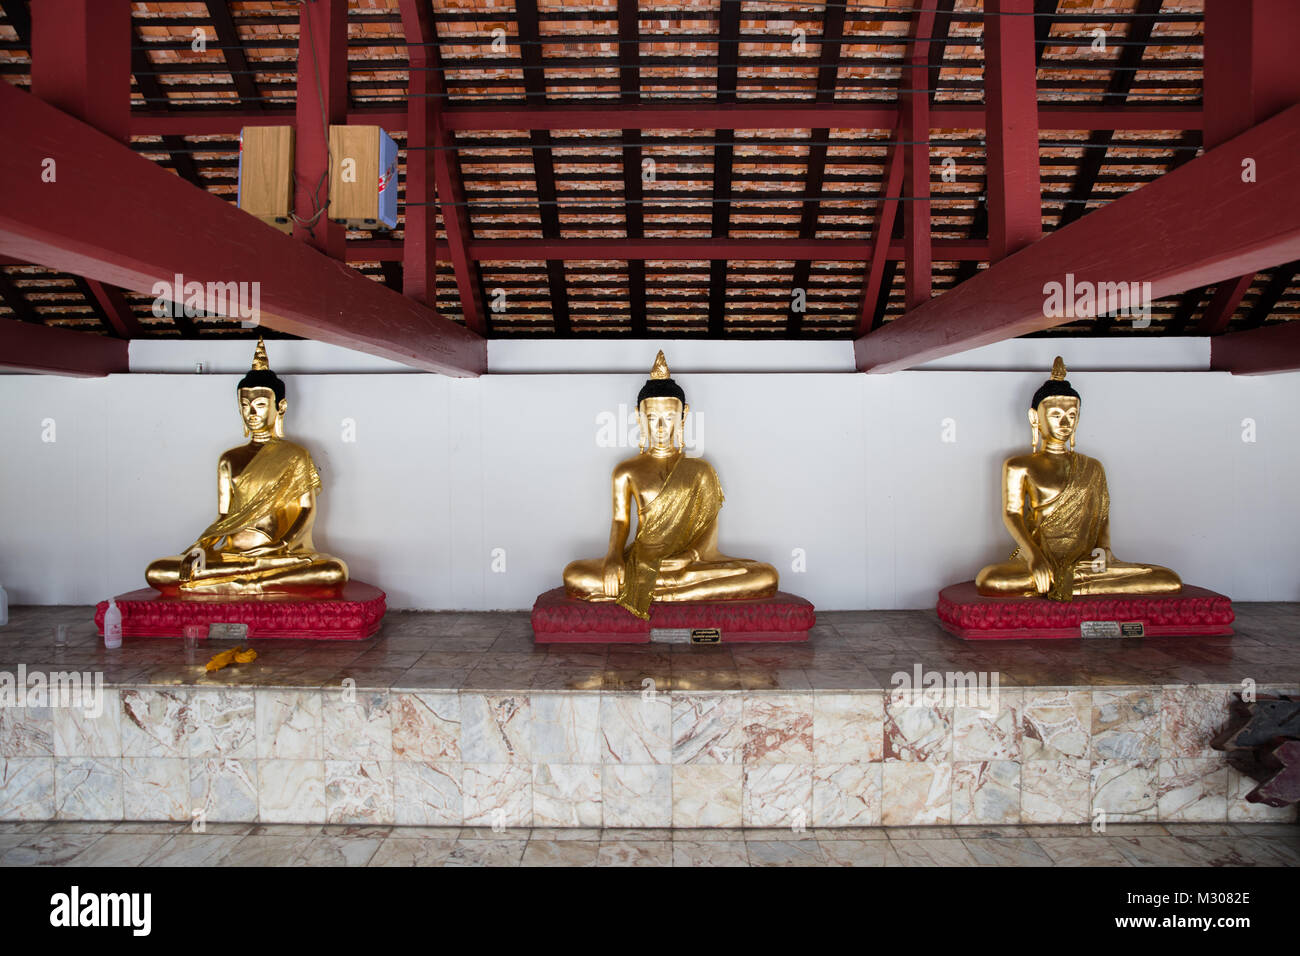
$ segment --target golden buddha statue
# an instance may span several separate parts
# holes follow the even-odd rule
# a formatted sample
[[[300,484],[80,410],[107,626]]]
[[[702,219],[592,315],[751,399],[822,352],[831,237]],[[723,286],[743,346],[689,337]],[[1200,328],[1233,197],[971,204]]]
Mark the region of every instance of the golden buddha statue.
[[[778,573],[770,564],[726,556],[717,550],[717,516],[724,499],[716,472],[705,460],[685,456],[684,422],[689,411],[682,388],[671,379],[663,351],[659,351],[649,379],[638,394],[637,412],[640,429],[640,453],[616,466],[612,478],[613,518],[606,557],[574,561],[565,568],[563,578],[568,596],[587,601],[614,601],[641,619],[648,619],[652,601],[685,602],[769,597],[777,591]],[[635,502],[637,527],[632,545],[624,551]]]
[[[237,385],[240,411],[249,443],[224,452],[218,461],[218,518],[184,554],[159,559],[150,564],[145,575],[149,585],[168,595],[259,595],[278,592],[324,597],[337,596],[348,579],[348,568],[342,560],[316,551],[310,537],[316,514],[315,496],[322,483],[308,451],[283,437],[283,419],[287,406],[284,383],[269,367],[264,342],[259,338],[251,370]]]
[[[1103,594],[1159,594],[1179,591],[1183,587],[1177,574],[1165,567],[1117,561],[1110,550],[1109,499],[1104,470],[1099,461],[1074,452],[1081,398],[1066,379],[1065,362],[1057,356],[1050,378],[1034,394],[1028,415],[1034,439],[1031,454],[1015,456],[1005,461],[1002,478],[1004,522],[1019,546],[1008,561],[983,568],[975,579],[978,592],[989,596],[1046,596],[1054,600],[1069,601],[1075,596]]]

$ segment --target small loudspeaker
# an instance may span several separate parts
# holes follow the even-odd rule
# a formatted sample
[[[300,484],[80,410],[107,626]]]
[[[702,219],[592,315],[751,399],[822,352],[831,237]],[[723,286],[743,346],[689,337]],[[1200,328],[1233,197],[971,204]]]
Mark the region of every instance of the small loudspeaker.
[[[238,207],[285,233],[291,232],[292,226],[290,219],[293,207],[293,187],[292,176],[294,157],[293,128],[288,126],[255,126],[242,128],[240,138],[238,189]]]
[[[381,223],[390,230],[397,225],[398,152],[395,142],[379,126],[339,125],[330,127],[330,155],[329,218],[354,228],[373,229]]]

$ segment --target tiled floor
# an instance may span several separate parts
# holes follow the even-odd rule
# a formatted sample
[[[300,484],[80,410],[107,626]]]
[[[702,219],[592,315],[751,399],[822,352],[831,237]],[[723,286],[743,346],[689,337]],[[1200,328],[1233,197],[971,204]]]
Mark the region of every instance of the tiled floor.
[[[212,824],[200,835],[184,824],[118,823],[68,823],[0,824],[0,866],[701,866],[1094,866],[1115,867],[1188,866],[1300,866],[1300,827],[1289,824],[1115,824],[1099,835],[1086,826],[863,828],[829,829],[797,833],[787,830],[630,830],[427,828]]]
[[[1300,685],[1300,603],[1238,604],[1235,637],[1152,638],[1130,641],[961,641],[942,631],[933,610],[823,612],[806,645],[634,645],[534,646],[527,612],[389,612],[377,636],[360,642],[257,641],[257,664],[205,674],[202,662],[234,642],[208,642],[188,660],[177,639],[128,639],[120,650],[108,651],[96,635],[91,607],[14,607],[9,626],[0,629],[0,670],[54,665],[102,671],[106,684],[224,686],[337,687],[347,677],[358,690],[642,690],[648,677],[658,691],[863,690],[890,688],[892,674],[922,664],[926,670],[997,671],[1003,686],[1237,684],[1248,677],[1259,684]],[[52,638],[57,624],[69,624],[68,645],[56,648]]]

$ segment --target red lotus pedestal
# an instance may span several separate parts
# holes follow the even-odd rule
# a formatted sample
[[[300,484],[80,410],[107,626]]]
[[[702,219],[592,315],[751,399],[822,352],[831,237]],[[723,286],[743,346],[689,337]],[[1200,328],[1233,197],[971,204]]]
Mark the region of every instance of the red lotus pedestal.
[[[315,597],[286,593],[247,598],[223,595],[178,597],[166,596],[151,588],[136,590],[114,598],[123,615],[123,636],[181,637],[184,625],[242,624],[247,626],[246,640],[282,638],[320,640],[361,640],[376,633],[386,610],[386,594],[374,586],[357,581],[349,581],[337,597]],[[102,636],[108,601],[97,604],[94,622]]]
[[[590,602],[572,599],[561,586],[537,597],[531,618],[536,643],[648,643],[655,639],[687,643],[716,643],[805,642],[815,621],[815,608],[805,599],[783,592],[764,599],[698,602],[665,602],[652,604],[649,621],[644,621],[613,602]]]
[[[1063,603],[1042,598],[995,597],[980,595],[972,581],[947,587],[939,593],[937,612],[942,626],[957,637],[967,640],[1006,639],[1078,639],[1083,637],[1083,622],[1141,623],[1144,636],[1186,636],[1231,635],[1234,615],[1229,597],[1198,587],[1184,586],[1179,593],[1158,595],[1091,595]]]

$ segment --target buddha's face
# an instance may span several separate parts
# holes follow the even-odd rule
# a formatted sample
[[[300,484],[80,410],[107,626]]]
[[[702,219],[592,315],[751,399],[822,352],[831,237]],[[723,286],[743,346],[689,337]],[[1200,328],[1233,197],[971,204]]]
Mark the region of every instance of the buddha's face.
[[[1029,412],[1030,424],[1043,436],[1044,440],[1059,443],[1067,443],[1077,430],[1080,408],[1080,400],[1072,396],[1052,396],[1043,400],[1036,409]]]
[[[287,399],[276,400],[275,393],[271,389],[259,387],[239,389],[238,394],[241,415],[246,429],[255,436],[261,436],[280,433],[277,424],[287,408]]]
[[[673,397],[652,397],[642,401],[638,408],[638,418],[643,439],[652,453],[676,450],[680,442],[684,419],[689,410],[689,405],[685,405]]]

